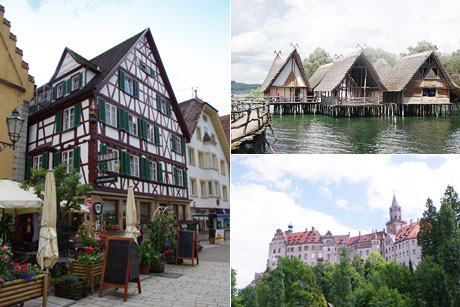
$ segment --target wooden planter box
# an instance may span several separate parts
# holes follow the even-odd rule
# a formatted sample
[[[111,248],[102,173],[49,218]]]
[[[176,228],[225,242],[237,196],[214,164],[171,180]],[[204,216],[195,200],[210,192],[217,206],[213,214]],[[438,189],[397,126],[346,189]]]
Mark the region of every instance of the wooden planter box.
[[[95,293],[94,292],[95,284],[95,278],[102,276],[103,265],[103,261],[95,262],[79,262],[76,260],[69,260],[69,274],[73,274],[79,277],[79,278],[87,280],[91,286],[91,294]]]
[[[66,298],[74,300],[78,300],[87,296],[87,280],[83,279],[82,278],[79,284],[78,284],[64,280],[59,280],[55,282],[55,296]]]
[[[47,298],[50,294],[50,281],[49,274],[45,272],[42,274],[38,275],[32,279],[34,280],[28,282],[24,279],[19,279],[3,283],[2,284],[0,290],[0,306],[8,306],[19,303],[22,304],[26,301],[39,297],[43,297],[42,305],[46,307],[47,303]]]

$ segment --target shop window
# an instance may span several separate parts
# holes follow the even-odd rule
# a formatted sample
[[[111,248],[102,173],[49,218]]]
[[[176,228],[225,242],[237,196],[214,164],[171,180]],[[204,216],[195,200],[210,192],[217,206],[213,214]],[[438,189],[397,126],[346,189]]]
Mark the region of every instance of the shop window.
[[[178,206],[178,218],[179,220],[183,220],[187,219],[185,217],[185,206],[179,205]]]
[[[140,205],[140,222],[143,223],[147,223],[150,219],[150,203],[146,202],[141,202]]]
[[[198,227],[200,232],[205,232],[209,231],[209,217],[207,216],[193,216],[194,220],[198,221]]]
[[[104,201],[102,202],[103,206],[103,210],[102,214],[103,218],[103,221],[106,226],[106,228],[110,229],[109,225],[112,226],[117,226],[118,224],[117,209],[117,201],[111,200],[109,201]]]

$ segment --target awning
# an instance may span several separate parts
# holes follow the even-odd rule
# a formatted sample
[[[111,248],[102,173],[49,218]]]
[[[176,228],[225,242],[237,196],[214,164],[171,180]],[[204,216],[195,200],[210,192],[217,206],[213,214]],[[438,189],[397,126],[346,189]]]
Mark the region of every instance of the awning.
[[[36,196],[32,189],[24,190],[19,187],[20,183],[6,179],[0,179],[0,209],[5,209],[4,210],[5,213],[14,214],[23,214],[37,212],[41,210],[42,206],[42,200]],[[1,213],[3,210],[0,210]]]
[[[216,215],[230,215],[230,209],[216,209]]]

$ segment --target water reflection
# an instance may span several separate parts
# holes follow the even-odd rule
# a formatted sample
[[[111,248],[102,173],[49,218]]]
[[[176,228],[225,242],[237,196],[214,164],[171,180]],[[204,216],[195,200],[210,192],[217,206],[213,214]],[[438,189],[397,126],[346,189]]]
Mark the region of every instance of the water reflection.
[[[347,118],[335,118],[319,115],[282,115],[272,117],[272,127],[279,140],[273,147],[276,153],[361,153],[365,154],[388,153],[460,153],[460,119],[459,115],[448,117],[423,117]],[[274,142],[271,132],[267,132],[267,137],[270,143]]]

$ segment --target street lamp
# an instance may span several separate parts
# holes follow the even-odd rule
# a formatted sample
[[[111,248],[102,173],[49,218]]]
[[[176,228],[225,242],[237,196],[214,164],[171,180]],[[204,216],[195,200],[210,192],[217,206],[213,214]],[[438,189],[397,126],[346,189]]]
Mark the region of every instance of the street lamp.
[[[19,140],[20,136],[20,132],[21,132],[24,121],[24,119],[19,116],[19,113],[17,109],[13,109],[11,116],[7,117],[6,122],[8,130],[8,135],[12,143],[8,143],[1,141],[0,142],[1,147],[0,148],[0,152],[4,150],[7,147],[11,147],[13,150],[16,149],[15,145],[18,140]]]

